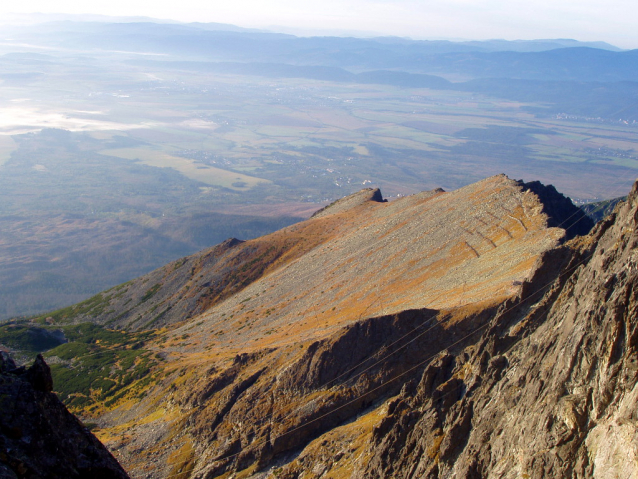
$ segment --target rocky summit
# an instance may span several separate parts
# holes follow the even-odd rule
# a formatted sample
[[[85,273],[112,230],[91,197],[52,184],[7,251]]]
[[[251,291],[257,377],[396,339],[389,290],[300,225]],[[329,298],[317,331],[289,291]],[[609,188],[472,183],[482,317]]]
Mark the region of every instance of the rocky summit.
[[[232,239],[106,292],[89,301],[50,315],[51,328],[89,321],[123,333],[155,330],[142,345],[160,358],[132,396],[121,391],[103,407],[87,411],[101,427],[96,433],[134,478],[241,478],[592,477],[638,477],[638,333],[636,313],[638,186],[597,226],[551,186],[514,181],[501,174],[452,192],[436,190],[386,202],[378,190],[365,190],[333,203],[305,221],[249,242]]]

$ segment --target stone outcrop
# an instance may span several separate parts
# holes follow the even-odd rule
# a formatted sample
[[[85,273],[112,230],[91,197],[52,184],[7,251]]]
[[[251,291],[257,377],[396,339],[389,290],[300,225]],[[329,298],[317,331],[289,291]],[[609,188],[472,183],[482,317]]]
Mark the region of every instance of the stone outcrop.
[[[333,214],[350,210],[355,207],[369,201],[382,203],[387,201],[383,197],[379,188],[366,188],[358,192],[340,199],[315,212],[312,216],[312,218],[317,218],[329,214]]]
[[[5,479],[27,478],[32,479],[69,479],[73,478],[118,479],[128,478],[127,474],[108,451],[78,419],[67,411],[65,407],[52,392],[53,384],[49,367],[39,354],[30,368],[17,368],[12,359],[5,353],[0,353],[0,478]]]
[[[519,183],[525,191],[530,191],[539,197],[543,205],[543,212],[547,214],[548,218],[548,226],[553,227],[560,227],[566,230],[566,239],[571,239],[576,236],[588,234],[594,225],[592,219],[588,217],[584,211],[574,206],[570,200],[558,192],[553,185],[544,185],[538,181],[527,182],[519,181]]]
[[[343,477],[370,478],[449,478],[494,477],[509,478],[580,477],[585,478],[638,477],[638,229],[638,183],[626,202],[587,236],[551,252],[545,259],[544,280],[536,283],[528,297],[510,302],[490,320],[476,341],[459,351],[443,349],[415,382],[405,382],[401,393],[379,406],[374,427],[359,450],[346,444],[353,437],[335,432],[323,441],[323,447],[312,443],[293,461],[277,471],[277,477],[291,478],[336,477],[347,471]],[[326,460],[332,454],[337,460]]]

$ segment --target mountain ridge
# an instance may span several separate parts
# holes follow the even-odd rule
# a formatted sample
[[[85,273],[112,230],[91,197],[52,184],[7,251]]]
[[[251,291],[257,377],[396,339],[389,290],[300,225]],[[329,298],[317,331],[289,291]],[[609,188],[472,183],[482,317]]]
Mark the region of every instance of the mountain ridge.
[[[451,350],[461,349],[473,337],[469,333],[479,325],[485,325],[512,298],[528,294],[539,275],[546,275],[543,258],[567,237],[564,229],[547,226],[550,219],[535,188],[500,175],[449,193],[435,190],[384,203],[378,190],[368,189],[334,203],[310,219],[267,236],[244,242],[232,239],[219,246],[171,264],[139,280],[139,286],[110,292],[111,299],[142,308],[110,325],[143,330],[148,319],[171,306],[165,322],[153,323],[166,328],[163,334],[145,345],[163,356],[164,379],[156,380],[139,403],[104,413],[99,437],[118,451],[118,457],[130,470],[154,471],[148,464],[149,457],[169,458],[186,449],[181,465],[194,476],[216,477],[234,470],[263,468],[353,418],[377,402],[401,392],[402,382],[385,383],[397,375],[415,376],[443,342],[457,344]],[[173,325],[168,318],[190,300],[192,318],[176,313]],[[125,442],[108,431],[128,423]],[[238,286],[229,296],[215,296],[223,285]],[[572,203],[570,210],[557,223],[574,214],[589,222]],[[162,417],[156,417],[156,400],[163,396]],[[198,303],[188,296],[190,290],[200,294]],[[117,308],[111,303],[99,307],[104,312]],[[419,346],[411,341],[413,332],[418,330]],[[92,318],[108,324],[108,314]],[[247,430],[235,428],[238,423],[247,424]],[[208,303],[202,298],[213,291]],[[164,477],[160,469],[154,477]],[[393,360],[382,360],[389,353]]]
[[[188,320],[166,323],[158,336],[147,335],[143,347],[162,357],[141,396],[122,398],[99,413],[97,435],[132,473],[155,477],[330,478],[396,477],[587,477],[632,476],[636,468],[618,458],[638,458],[636,409],[638,325],[636,321],[638,182],[626,200],[586,235],[565,231],[574,223],[591,221],[552,187],[518,181],[499,175],[451,192],[433,190],[386,203],[377,189],[368,189],[336,202],[304,222],[253,241],[230,240],[185,260],[186,272],[194,265],[215,267],[227,255],[235,254],[231,269],[238,270],[248,263],[258,268],[245,270],[247,284],[209,303]],[[167,278],[181,267],[177,261],[154,273]],[[153,276],[148,276],[135,297],[142,298],[150,289]],[[118,326],[138,330],[143,323],[134,317]],[[141,304],[161,299],[163,284]],[[215,289],[202,278],[192,289]],[[339,271],[340,282],[330,278]]]
[[[116,287],[75,306],[50,314],[55,321],[73,317],[75,321],[91,320],[110,326],[131,328],[130,319],[134,317],[135,329],[162,326],[200,314],[224,299],[230,297],[260,278],[271,273],[281,275],[283,284],[289,281],[286,276],[308,276],[308,271],[324,267],[304,255],[316,248],[327,248],[314,254],[322,255],[337,247],[347,255],[339,260],[335,256],[332,276],[342,269],[335,263],[350,261],[365,250],[371,258],[376,254],[379,261],[388,262],[386,244],[396,250],[400,246],[408,254],[412,239],[424,235],[430,227],[444,235],[436,240],[426,236],[434,257],[426,261],[429,275],[434,271],[435,258],[441,257],[437,244],[455,243],[442,248],[459,249],[459,259],[468,255],[480,257],[482,248],[489,255],[489,251],[517,234],[527,234],[526,215],[542,211],[554,227],[571,215],[576,215],[571,221],[584,226],[578,232],[587,231],[593,225],[590,220],[552,187],[542,187],[535,183],[516,182],[500,175],[450,193],[438,189],[384,204],[379,190],[363,190],[320,210],[308,220],[263,237],[245,242],[233,239],[189,257],[175,261],[139,279]],[[450,237],[436,216],[449,208],[437,199],[441,194],[448,199],[457,197],[459,213],[446,213],[465,223],[464,215],[482,215],[479,225],[458,226],[459,237]],[[499,191],[523,192],[521,199],[511,200],[510,206],[500,205],[493,212],[465,211],[463,201],[473,201],[476,206],[482,206],[486,195],[489,201],[497,201]],[[399,242],[382,237],[374,247],[357,228],[357,224],[370,231],[370,214],[377,210],[378,223],[388,238],[394,233]],[[512,208],[512,212],[505,212],[503,225],[493,224],[497,215],[503,215],[504,209]],[[429,206],[433,208],[430,220],[418,209]],[[276,271],[283,265],[294,269],[307,268],[302,272]],[[525,190],[537,198],[545,198],[546,205],[538,200],[526,200]],[[475,191],[483,189],[492,191],[471,199]],[[372,265],[358,267],[371,272],[360,275],[375,274]],[[390,273],[395,281],[403,282],[397,272]],[[416,217],[423,223],[418,226],[412,225]],[[545,241],[558,241],[557,229],[555,239]],[[305,266],[295,265],[300,260]],[[328,285],[334,280],[326,278]],[[469,299],[469,286],[465,293]],[[399,231],[399,224],[406,227]],[[563,217],[558,214],[567,210]],[[74,310],[81,313],[75,317]]]

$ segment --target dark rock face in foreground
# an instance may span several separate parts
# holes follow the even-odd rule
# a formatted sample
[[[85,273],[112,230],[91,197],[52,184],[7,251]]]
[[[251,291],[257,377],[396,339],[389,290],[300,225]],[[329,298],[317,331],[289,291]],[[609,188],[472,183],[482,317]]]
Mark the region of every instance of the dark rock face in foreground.
[[[548,215],[548,226],[553,227],[560,227],[566,230],[566,239],[571,239],[576,236],[580,236],[588,234],[594,225],[593,220],[587,216],[586,212],[578,208],[566,197],[557,191],[553,185],[544,185],[538,181],[534,181],[526,183],[519,180],[519,185],[526,191],[530,191],[537,195],[541,200],[543,204],[543,212]]]
[[[74,478],[109,479],[121,479],[128,478],[127,474],[101,443],[65,407],[52,392],[52,381],[49,367],[40,355],[29,369],[17,368],[11,359],[4,353],[0,353],[0,479],[29,478],[69,479]]]

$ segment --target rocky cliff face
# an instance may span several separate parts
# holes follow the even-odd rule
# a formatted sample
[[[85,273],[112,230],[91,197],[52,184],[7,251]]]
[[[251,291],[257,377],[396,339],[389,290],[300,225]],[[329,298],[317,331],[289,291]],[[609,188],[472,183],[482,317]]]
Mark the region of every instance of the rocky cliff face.
[[[5,353],[0,353],[0,479],[35,478],[65,479],[70,478],[124,479],[129,477],[118,463],[100,442],[70,413],[51,391],[53,386],[50,370],[40,355],[30,368],[18,368]]]
[[[278,477],[345,477],[369,478],[466,477],[540,478],[545,477],[638,477],[638,249],[638,183],[626,202],[588,236],[549,253],[526,295],[508,302],[486,323],[476,325],[477,339],[458,351],[442,342],[439,353],[417,380],[404,382],[403,391],[368,414],[376,422],[367,434],[335,431],[321,443],[314,443],[278,472]],[[366,444],[356,449],[349,442],[355,436]]]

